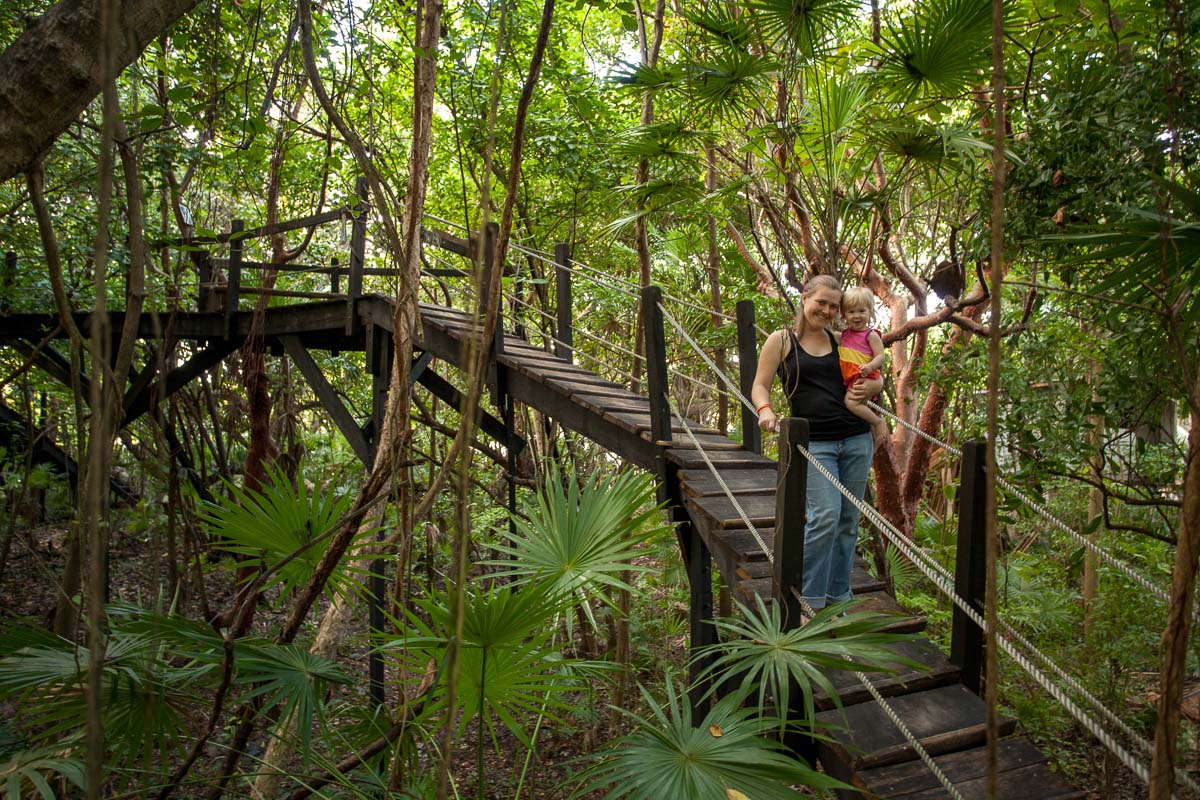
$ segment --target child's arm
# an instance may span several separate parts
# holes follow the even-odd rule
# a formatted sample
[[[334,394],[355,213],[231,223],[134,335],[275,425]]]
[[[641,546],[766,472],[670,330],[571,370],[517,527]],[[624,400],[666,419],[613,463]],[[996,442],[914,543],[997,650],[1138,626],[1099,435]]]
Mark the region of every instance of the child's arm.
[[[884,347],[880,336],[877,331],[871,330],[868,336],[868,342],[871,348],[873,354],[873,358],[861,366],[860,372],[864,377],[882,368],[886,361],[887,356],[887,352]]]

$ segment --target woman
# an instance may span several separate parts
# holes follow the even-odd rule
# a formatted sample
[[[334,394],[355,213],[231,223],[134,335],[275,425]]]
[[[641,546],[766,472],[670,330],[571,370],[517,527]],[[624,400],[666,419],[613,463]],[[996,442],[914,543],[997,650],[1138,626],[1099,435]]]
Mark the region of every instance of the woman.
[[[810,425],[809,451],[838,481],[860,499],[864,494],[873,454],[873,438],[869,424],[852,413],[846,406],[846,396],[866,402],[864,382],[857,382],[847,393],[840,369],[837,340],[829,325],[838,317],[842,293],[839,283],[829,275],[818,275],[806,283],[793,328],[772,333],[764,345],[751,394],[763,431],[778,430],[778,417],[770,403],[770,385],[778,372],[790,404],[790,416],[807,418]],[[850,577],[854,559],[859,511],[832,483],[809,465],[807,481],[807,507],[801,595],[814,611],[851,598]]]

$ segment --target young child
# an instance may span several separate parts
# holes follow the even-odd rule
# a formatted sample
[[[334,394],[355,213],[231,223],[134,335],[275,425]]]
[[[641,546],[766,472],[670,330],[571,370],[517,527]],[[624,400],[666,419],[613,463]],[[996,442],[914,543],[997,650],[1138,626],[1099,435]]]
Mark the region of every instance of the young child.
[[[886,354],[879,331],[868,327],[874,320],[874,308],[872,291],[862,285],[846,289],[842,297],[841,310],[846,326],[840,336],[838,352],[842,373],[846,388],[861,380],[866,381],[867,397],[874,397],[882,390],[883,384],[881,369],[886,359]],[[848,396],[845,404],[852,413],[871,424],[877,445],[889,434],[886,422],[862,402],[856,402]]]

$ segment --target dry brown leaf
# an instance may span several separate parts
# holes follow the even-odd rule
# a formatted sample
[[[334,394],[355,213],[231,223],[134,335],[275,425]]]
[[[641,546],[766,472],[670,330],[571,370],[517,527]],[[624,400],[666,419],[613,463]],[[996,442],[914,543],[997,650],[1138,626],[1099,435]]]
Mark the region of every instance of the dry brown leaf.
[[[709,726],[709,730],[710,734],[714,737],[723,737],[723,731],[719,725],[713,724]]]
[[[1052,217],[1052,221],[1057,225],[1063,225],[1065,216],[1065,206],[1063,207],[1059,207],[1058,209]]]
[[[726,788],[725,792],[727,800],[751,800],[748,796],[738,790],[730,788]]]

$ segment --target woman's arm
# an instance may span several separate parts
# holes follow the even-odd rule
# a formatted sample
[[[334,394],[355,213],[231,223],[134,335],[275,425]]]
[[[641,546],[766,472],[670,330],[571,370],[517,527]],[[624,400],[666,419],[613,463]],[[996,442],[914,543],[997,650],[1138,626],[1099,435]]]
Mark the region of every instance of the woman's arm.
[[[758,413],[759,427],[763,430],[776,430],[778,417],[770,405],[770,389],[782,359],[783,332],[777,331],[768,336],[759,359],[750,398]]]

